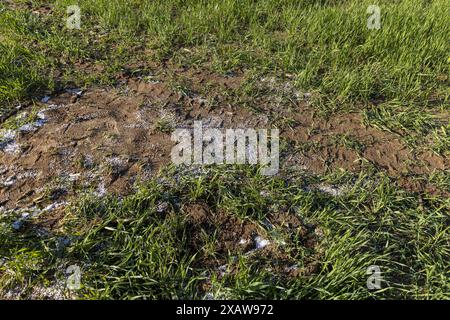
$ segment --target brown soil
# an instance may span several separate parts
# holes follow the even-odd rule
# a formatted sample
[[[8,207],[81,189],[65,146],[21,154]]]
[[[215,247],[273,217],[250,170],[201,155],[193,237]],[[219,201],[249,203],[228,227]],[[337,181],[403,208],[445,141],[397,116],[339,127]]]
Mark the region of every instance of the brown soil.
[[[248,109],[231,105],[222,92],[238,88],[245,77],[241,74],[224,76],[196,69],[172,70],[189,85],[191,92],[183,92],[169,85],[167,76],[156,77],[150,81],[120,75],[122,85],[115,88],[92,88],[79,96],[74,93],[64,93],[56,95],[46,103],[59,106],[45,112],[48,121],[35,131],[18,134],[16,141],[22,152],[15,154],[0,151],[0,206],[15,208],[64,199],[82,189],[90,188],[100,194],[104,191],[122,194],[128,193],[135,181],[149,179],[161,166],[170,162],[170,153],[173,143],[170,139],[170,131],[176,127],[191,127],[194,120],[202,120],[204,126],[223,128],[249,127],[258,128],[268,128],[282,118],[294,119],[293,124],[281,128],[281,136],[292,146],[282,157],[281,162],[286,169],[295,167],[319,173],[338,168],[357,171],[369,163],[398,178],[401,184],[414,191],[437,191],[427,183],[415,183],[408,179],[409,175],[429,173],[433,170],[446,170],[450,168],[448,159],[429,152],[417,152],[408,148],[397,135],[363,125],[360,114],[338,115],[328,120],[315,115],[311,106],[303,99],[297,99],[294,104],[284,108],[274,108],[276,98],[269,96],[259,102],[258,109],[263,112],[255,112]],[[341,143],[343,134],[348,136],[365,146],[361,150],[349,148]],[[212,95],[205,98],[197,94],[205,86],[217,88]],[[158,125],[162,120],[167,127],[164,131]],[[8,179],[14,179],[14,184],[4,184]]]
[[[434,169],[443,170],[449,168],[449,160],[435,154],[430,151],[418,152],[411,150],[402,142],[400,137],[394,134],[363,125],[362,115],[354,113],[336,116],[328,120],[317,120],[314,116],[312,111],[305,110],[295,117],[298,124],[294,129],[287,132],[286,136],[298,147],[305,143],[312,142],[318,145],[316,152],[307,152],[302,159],[297,159],[300,163],[315,172],[324,172],[330,168],[342,168],[353,171],[360,169],[362,164],[361,158],[364,158],[392,176],[398,176],[403,173],[418,174],[430,173]],[[343,135],[349,136],[364,146],[363,150],[354,150],[340,144]]]
[[[205,243],[205,235],[211,236],[213,235],[217,236],[216,247],[215,253],[225,256],[227,252],[245,252],[251,250],[254,246],[253,239],[257,236],[259,227],[251,222],[242,220],[227,213],[222,211],[214,212],[205,204],[194,203],[184,206],[183,211],[186,215],[188,228],[190,245],[194,251],[201,250]],[[241,244],[238,241],[243,240]]]
[[[187,227],[188,245],[193,254],[197,254],[196,262],[203,267],[209,267],[216,271],[220,277],[225,267],[228,273],[236,272],[237,264],[233,261],[226,260],[230,255],[235,257],[239,254],[244,254],[250,259],[256,259],[262,268],[274,271],[278,274],[291,277],[309,275],[318,271],[320,252],[318,244],[317,226],[304,225],[294,213],[287,213],[273,216],[271,228],[278,230],[289,237],[284,244],[278,244],[271,241],[266,247],[257,248],[257,237],[267,238],[266,231],[262,227],[248,220],[243,220],[223,210],[213,210],[207,205],[203,203],[192,203],[184,206],[182,210],[186,217]],[[310,251],[309,258],[299,259],[299,252],[294,252],[288,248],[293,247],[291,241],[301,241],[303,247]],[[212,248],[208,248],[210,239],[214,239]],[[299,260],[305,264],[301,266],[295,265]]]

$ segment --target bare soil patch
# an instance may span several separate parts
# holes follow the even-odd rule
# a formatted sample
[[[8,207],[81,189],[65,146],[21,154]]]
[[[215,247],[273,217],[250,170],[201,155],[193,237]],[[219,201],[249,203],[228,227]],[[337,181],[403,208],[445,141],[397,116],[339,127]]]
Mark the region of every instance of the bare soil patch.
[[[289,148],[280,156],[283,167],[297,167],[317,173],[339,168],[356,171],[369,163],[400,179],[400,183],[415,191],[434,190],[425,184],[412,183],[407,176],[413,174],[426,174],[436,170],[449,170],[449,160],[430,152],[421,152],[409,149],[397,135],[365,126],[359,114],[338,115],[330,119],[319,118],[307,101],[297,99],[294,105],[280,110],[274,115],[274,102],[269,95],[258,102],[261,113],[232,105],[220,93],[210,97],[203,97],[196,93],[204,85],[218,88],[217,92],[236,89],[243,81],[243,75],[224,76],[205,71],[188,69],[179,71],[193,90],[186,94],[158,79],[123,78],[122,85],[115,88],[93,88],[84,92],[74,90],[56,95],[44,104],[45,124],[32,130],[18,130],[14,141],[16,149],[12,153],[3,147],[0,152],[0,205],[9,209],[60,200],[86,189],[101,195],[107,192],[126,194],[131,191],[134,182],[150,178],[161,166],[170,163],[170,152],[174,143],[170,140],[170,132],[177,127],[191,127],[194,120],[202,120],[204,126],[222,128],[269,128],[281,117],[294,119],[292,124],[282,127],[281,135],[289,144]],[[345,145],[343,136],[352,141]],[[214,98],[214,105],[208,102]]]
[[[213,210],[205,203],[193,203],[184,206],[182,210],[186,217],[187,225],[186,231],[189,235],[188,244],[192,252],[198,254],[197,263],[203,267],[207,267],[215,271],[219,276],[223,276],[225,272],[233,274],[238,266],[237,261],[225,260],[230,255],[236,257],[243,254],[252,260],[257,258],[261,267],[287,277],[308,276],[318,271],[320,254],[317,227],[312,225],[305,225],[294,213],[287,213],[273,216],[271,229],[284,233],[289,239],[280,243],[267,240],[268,236],[264,228],[248,220],[243,220],[223,210]],[[309,259],[299,259],[301,253],[294,249],[293,242],[301,242],[303,247],[310,252]],[[214,248],[207,248],[213,238]],[[299,266],[297,261],[304,261],[304,265]]]

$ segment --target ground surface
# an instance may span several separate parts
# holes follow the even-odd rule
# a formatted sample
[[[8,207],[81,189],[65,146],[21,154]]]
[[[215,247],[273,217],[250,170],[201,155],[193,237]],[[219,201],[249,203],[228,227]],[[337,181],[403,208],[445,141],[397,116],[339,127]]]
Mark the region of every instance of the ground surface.
[[[353,298],[448,298],[450,293],[449,193],[450,187],[448,79],[448,3],[441,1],[416,5],[412,1],[382,2],[383,22],[381,30],[365,29],[367,2],[326,1],[322,4],[268,1],[225,1],[209,4],[193,1],[130,2],[83,1],[81,30],[65,29],[65,1],[7,1],[1,5],[0,86],[1,114],[0,145],[0,298]],[[176,167],[171,164],[171,132],[176,128],[190,128],[196,119],[213,128],[280,128],[280,172],[274,177],[262,177],[255,166],[202,166]],[[366,269],[373,264],[381,268],[383,279],[381,290],[368,290]],[[66,288],[67,267],[75,265],[83,272],[80,290]]]

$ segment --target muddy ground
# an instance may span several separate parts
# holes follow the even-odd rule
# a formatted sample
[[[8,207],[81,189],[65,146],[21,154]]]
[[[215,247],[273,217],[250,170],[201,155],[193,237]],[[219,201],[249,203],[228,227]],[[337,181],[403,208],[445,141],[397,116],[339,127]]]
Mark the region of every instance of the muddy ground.
[[[296,92],[288,83],[280,84],[274,79],[261,79],[261,85],[275,87],[290,99],[290,106],[280,109],[279,97],[268,95],[257,101],[257,110],[233,106],[221,93],[238,88],[244,79],[242,75],[221,76],[216,74],[188,70],[182,72],[192,91],[184,92],[156,77],[138,78],[123,76],[118,86],[105,88],[73,89],[44,97],[38,105],[40,110],[36,121],[14,130],[3,130],[3,138],[0,151],[0,205],[6,209],[13,209],[64,201],[81,190],[90,190],[99,195],[107,193],[126,194],[131,191],[134,183],[148,179],[163,166],[170,163],[170,151],[174,144],[169,137],[173,128],[192,127],[194,120],[202,120],[203,126],[222,128],[260,128],[279,127],[284,145],[280,161],[282,166],[319,173],[340,168],[356,172],[364,166],[372,165],[399,179],[401,185],[413,191],[446,192],[442,190],[435,190],[425,182],[420,183],[407,177],[429,173],[435,170],[449,170],[449,160],[430,151],[418,151],[408,147],[398,135],[364,125],[361,114],[353,113],[324,118],[316,114],[309,102],[308,94]],[[214,97],[204,97],[196,93],[205,86],[219,88]],[[344,136],[351,137],[355,144],[354,148],[340,143]],[[25,116],[30,109],[24,108],[18,115]]]

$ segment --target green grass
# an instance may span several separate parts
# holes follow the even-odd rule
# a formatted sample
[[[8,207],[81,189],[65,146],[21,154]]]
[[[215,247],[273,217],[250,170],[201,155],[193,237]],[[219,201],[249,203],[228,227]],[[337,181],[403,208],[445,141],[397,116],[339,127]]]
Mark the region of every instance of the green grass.
[[[45,215],[26,218],[23,229],[15,230],[11,225],[21,216],[21,212],[0,213],[0,298],[12,291],[22,298],[35,296],[35,289],[65,283],[67,266],[78,265],[82,270],[82,289],[73,293],[79,298],[92,299],[183,298],[202,299],[207,291],[216,298],[337,299],[450,299],[449,198],[444,196],[408,192],[400,187],[400,182],[368,164],[359,174],[339,171],[320,176],[288,171],[276,177],[263,177],[255,170],[224,167],[195,169],[191,172],[169,168],[125,197],[98,198],[87,192],[74,199],[57,229],[42,233]],[[15,0],[13,4],[0,3],[0,119],[20,104],[35,105],[25,118],[16,114],[0,124],[3,129],[15,129],[35,118],[41,96],[66,88],[115,85],[121,73],[147,78],[164,72],[170,88],[186,96],[193,93],[188,79],[177,73],[176,67],[214,71],[221,74],[243,74],[245,80],[240,87],[218,93],[235,106],[265,113],[258,101],[273,101],[271,124],[287,129],[295,125],[294,115],[298,105],[291,100],[295,92],[310,93],[311,108],[328,117],[352,109],[362,113],[365,124],[401,136],[415,152],[424,147],[446,157],[450,149],[448,114],[450,57],[449,1],[382,0],[377,2],[381,9],[381,30],[368,30],[366,9],[373,1],[224,0],[220,1],[184,0],[89,0],[77,1],[81,8],[81,30],[70,30],[65,27],[66,9],[73,1]],[[206,204],[214,215],[224,211],[230,217],[257,225],[258,232],[274,245],[274,255],[219,252],[216,247],[222,229],[196,228],[202,246],[192,247],[192,224],[187,218],[183,208],[192,203]],[[299,219],[314,239],[316,246],[308,247],[303,234],[275,223],[272,227],[266,222],[272,214],[286,213]],[[450,173],[446,170],[409,177],[442,191],[450,188]],[[363,153],[366,146],[349,132],[331,137],[329,142]],[[368,291],[366,270],[371,265],[379,265],[384,279],[381,290]],[[278,254],[299,267],[300,275],[290,276],[273,270],[278,262]],[[218,107],[213,86],[207,85],[198,92],[207,99],[209,107]],[[320,142],[309,141],[297,146],[299,154],[321,149]],[[161,117],[154,129],[164,133],[173,130],[167,118]],[[336,196],[320,191],[318,185],[338,187],[345,192]],[[52,13],[32,13],[49,3]],[[275,79],[274,84],[262,83],[261,78]],[[278,108],[287,108],[291,114],[277,113]],[[226,272],[221,276],[217,269],[224,264]],[[116,169],[105,166],[105,171],[112,175]],[[77,159],[78,166],[84,166],[84,159]],[[158,208],[163,204],[167,207],[162,214]]]
[[[242,69],[259,73],[292,74],[298,87],[315,92],[328,107],[377,101],[428,104],[441,103],[449,99],[449,33],[448,15],[450,8],[448,1],[381,1],[381,30],[368,30],[366,26],[368,1],[325,1],[319,2],[266,0],[257,2],[248,0],[204,1],[197,0],[183,1],[175,0],[153,1],[86,0],[79,2],[82,13],[81,30],[68,30],[65,26],[65,9],[72,1],[50,1],[53,11],[51,15],[36,15],[27,10],[13,10],[1,4],[0,31],[2,35],[0,69],[0,100],[9,102],[33,96],[36,92],[73,83],[84,84],[112,82],[115,73],[137,58],[166,60],[171,59],[189,66],[208,66],[220,72]],[[76,69],[75,63],[82,60],[97,63],[105,68],[103,73],[94,74]],[[49,1],[24,1],[36,8]],[[63,73],[56,79],[55,72]]]
[[[33,286],[50,284],[57,279],[65,281],[64,269],[69,265],[76,264],[82,268],[82,289],[76,293],[83,298],[109,298],[132,299],[138,298],[201,299],[206,294],[198,289],[208,278],[210,282],[209,293],[218,298],[280,298],[357,299],[376,298],[449,299],[449,252],[448,199],[405,192],[386,176],[377,173],[354,176],[344,172],[321,177],[300,175],[290,180],[260,176],[257,172],[243,169],[208,168],[202,173],[192,173],[170,169],[139,188],[135,193],[120,200],[114,197],[102,199],[87,195],[72,205],[59,233],[39,235],[35,219],[28,220],[30,227],[15,232],[11,226],[14,217],[2,217],[0,233],[1,253],[6,259],[0,270],[0,287],[3,292],[18,285],[24,288],[23,298]],[[278,262],[263,255],[247,255],[234,252],[216,253],[210,248],[218,235],[205,228],[204,246],[195,250],[188,244],[192,235],[182,208],[188,203],[205,203],[216,213],[221,210],[242,220],[251,221],[260,227],[260,233],[276,245],[277,251],[286,255],[301,268],[314,260],[319,266],[312,274],[289,277],[269,271]],[[308,249],[294,230],[268,226],[265,222],[270,212],[283,211],[299,218],[306,225],[313,226],[317,246]],[[366,286],[367,268],[371,265],[377,265],[381,268],[383,280],[381,290],[369,291]],[[202,265],[203,258],[212,256],[228,261],[228,270],[222,278],[218,274],[219,264],[210,267]],[[342,194],[334,196],[313,189],[319,183],[338,186],[344,190]],[[58,243],[63,236],[72,239],[71,244],[62,248]],[[166,214],[157,210],[161,203],[166,203]]]

